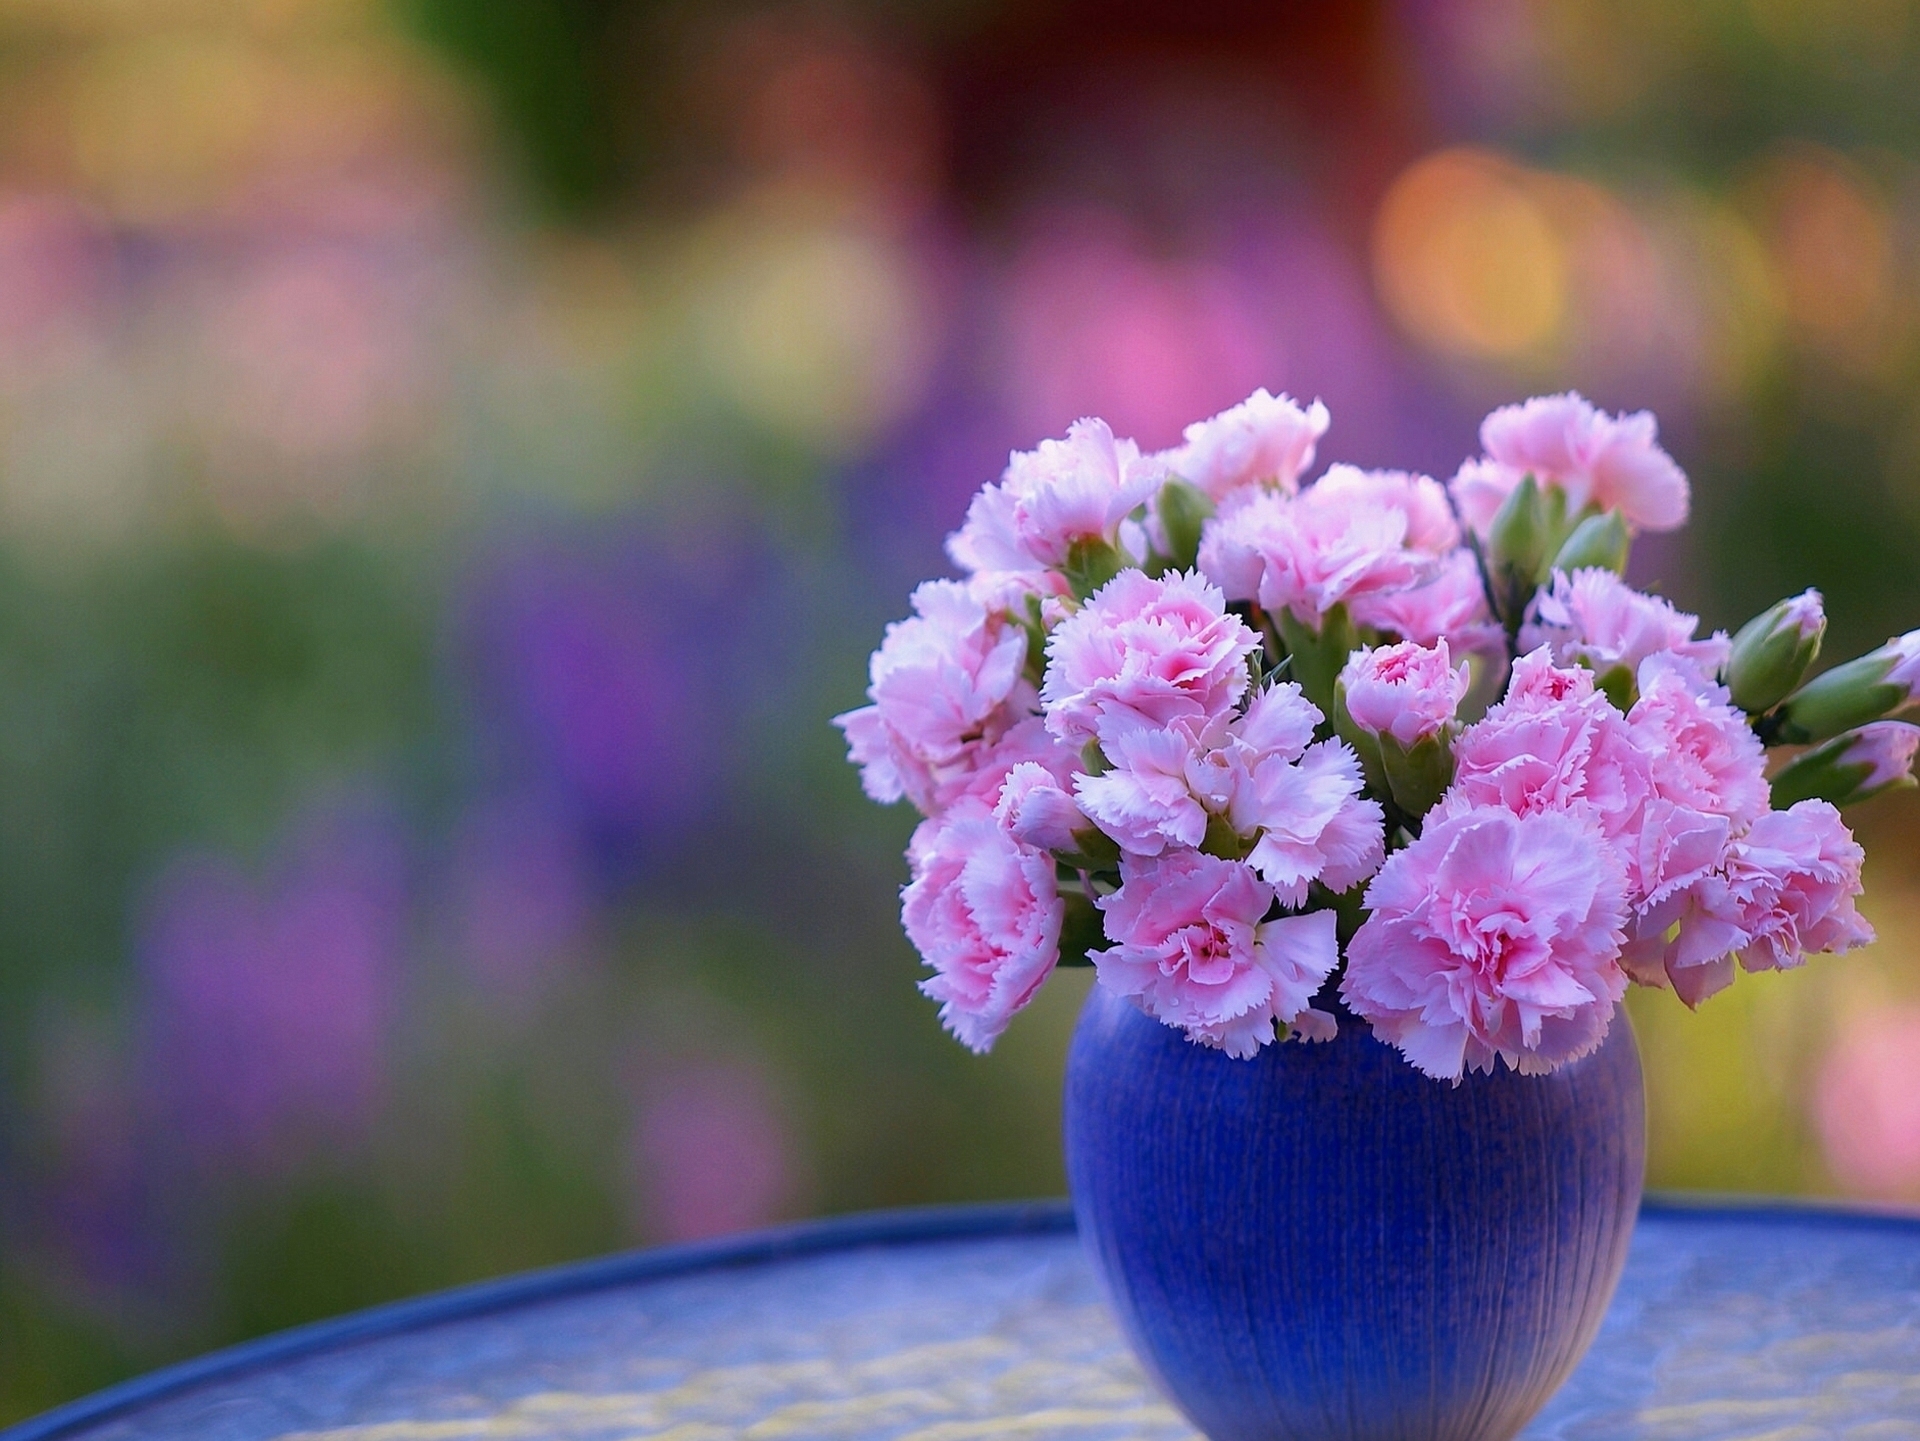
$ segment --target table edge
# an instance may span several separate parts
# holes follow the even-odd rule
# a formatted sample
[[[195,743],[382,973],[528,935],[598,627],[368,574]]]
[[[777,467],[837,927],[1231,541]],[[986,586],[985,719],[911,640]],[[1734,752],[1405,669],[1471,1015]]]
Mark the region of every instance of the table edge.
[[[1072,1232],[1075,1228],[1070,1202],[1062,1198],[1016,1202],[910,1207],[811,1220],[708,1241],[634,1250],[486,1280],[384,1304],[260,1337],[156,1370],[88,1395],[0,1430],[0,1441],[53,1441],[192,1389],[337,1348],[528,1305],[640,1282],[774,1262],[859,1247],[913,1245],[986,1237]],[[1790,1223],[1828,1228],[1891,1230],[1920,1239],[1920,1212],[1846,1204],[1709,1194],[1651,1193],[1641,1203],[1640,1218],[1683,1222]]]

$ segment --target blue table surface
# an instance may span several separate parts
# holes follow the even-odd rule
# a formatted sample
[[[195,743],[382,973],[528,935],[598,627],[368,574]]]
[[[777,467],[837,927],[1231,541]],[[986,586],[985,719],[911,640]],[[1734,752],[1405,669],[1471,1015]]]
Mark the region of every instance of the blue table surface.
[[[859,1215],[712,1244],[638,1253],[489,1283],[318,1324],[154,1374],[0,1433],[0,1440],[413,1441],[551,1437],[579,1441],[853,1438],[978,1441],[994,1438],[1188,1438],[1196,1434],[1152,1391],[1106,1314],[1063,1203]],[[1624,1279],[1594,1350],[1525,1436],[1530,1441],[1906,1441],[1920,1441],[1920,1219],[1784,1206],[1699,1205],[1654,1201],[1644,1207]]]

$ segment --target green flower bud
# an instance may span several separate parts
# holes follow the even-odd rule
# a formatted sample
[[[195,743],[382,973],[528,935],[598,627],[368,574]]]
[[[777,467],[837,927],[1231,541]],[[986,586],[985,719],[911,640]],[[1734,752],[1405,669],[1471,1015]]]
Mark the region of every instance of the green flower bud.
[[[1185,570],[1195,566],[1204,522],[1215,513],[1215,505],[1207,495],[1192,484],[1175,477],[1165,483],[1158,495],[1156,506],[1167,543],[1167,558],[1171,568]]]
[[[1359,645],[1359,638],[1344,604],[1336,604],[1322,616],[1317,629],[1310,628],[1285,609],[1277,617],[1281,634],[1291,658],[1290,677],[1299,683],[1303,693],[1330,721],[1334,714],[1335,684],[1351,653]]]
[[[1732,640],[1727,680],[1734,703],[1752,715],[1766,712],[1795,690],[1818,655],[1827,624],[1819,591],[1810,589],[1801,595],[1780,602],[1745,624]]]
[[[1071,542],[1062,572],[1077,599],[1083,602],[1132,563],[1115,545],[1096,537],[1082,537]]]
[[[1410,748],[1404,748],[1391,734],[1382,734],[1377,739],[1390,790],[1396,805],[1406,816],[1419,818],[1436,804],[1452,781],[1455,767],[1449,735],[1443,732],[1423,737]]]
[[[1549,524],[1546,504],[1540,488],[1529,474],[1509,494],[1493,518],[1488,529],[1488,561],[1497,578],[1526,579],[1529,585],[1537,584],[1548,558]]]
[[[1783,810],[1802,800],[1821,799],[1843,807],[1864,801],[1891,789],[1913,787],[1916,783],[1912,771],[1915,755],[1920,749],[1920,727],[1897,721],[1877,721],[1841,735],[1798,756],[1773,779],[1771,786],[1772,806]]]
[[[1873,652],[1825,671],[1793,692],[1761,729],[1768,741],[1795,744],[1815,743],[1895,713],[1911,704],[1920,681],[1920,630],[1892,639]]]
[[[1556,554],[1549,569],[1572,573],[1577,570],[1593,568],[1610,570],[1617,575],[1625,572],[1630,546],[1630,535],[1624,520],[1615,510],[1581,520]]]

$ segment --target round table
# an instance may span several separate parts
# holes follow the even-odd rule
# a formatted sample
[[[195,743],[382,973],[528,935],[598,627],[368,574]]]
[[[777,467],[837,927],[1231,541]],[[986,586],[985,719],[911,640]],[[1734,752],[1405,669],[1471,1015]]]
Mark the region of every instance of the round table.
[[[919,1441],[1193,1438],[1192,1429],[1153,1392],[1110,1323],[1062,1202],[859,1215],[708,1244],[643,1252],[492,1282],[310,1326],[150,1375],[0,1433],[0,1440],[180,1441],[471,1441],[548,1437],[577,1441],[772,1441],[783,1438],[904,1438]],[[1645,1205],[1623,1282],[1597,1343],[1570,1382],[1524,1434],[1531,1441],[1733,1441],[1920,1441],[1920,1218],[1780,1205],[1688,1204],[1666,1199]]]

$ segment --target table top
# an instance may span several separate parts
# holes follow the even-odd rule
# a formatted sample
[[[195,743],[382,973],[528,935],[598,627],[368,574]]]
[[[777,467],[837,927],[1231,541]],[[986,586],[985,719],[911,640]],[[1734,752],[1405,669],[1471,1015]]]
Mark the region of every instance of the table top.
[[[548,1437],[587,1441],[843,1438],[1193,1441],[1194,1431],[1152,1391],[1108,1318],[1062,1202],[870,1214],[714,1243],[644,1252],[474,1286],[306,1327],[151,1375],[0,1433],[0,1441],[283,1441],[473,1441]],[[1806,1207],[1649,1201],[1643,1209],[1622,1285],[1592,1353],[1525,1435],[1526,1441],[1833,1441],[1920,1441],[1920,1219]]]

